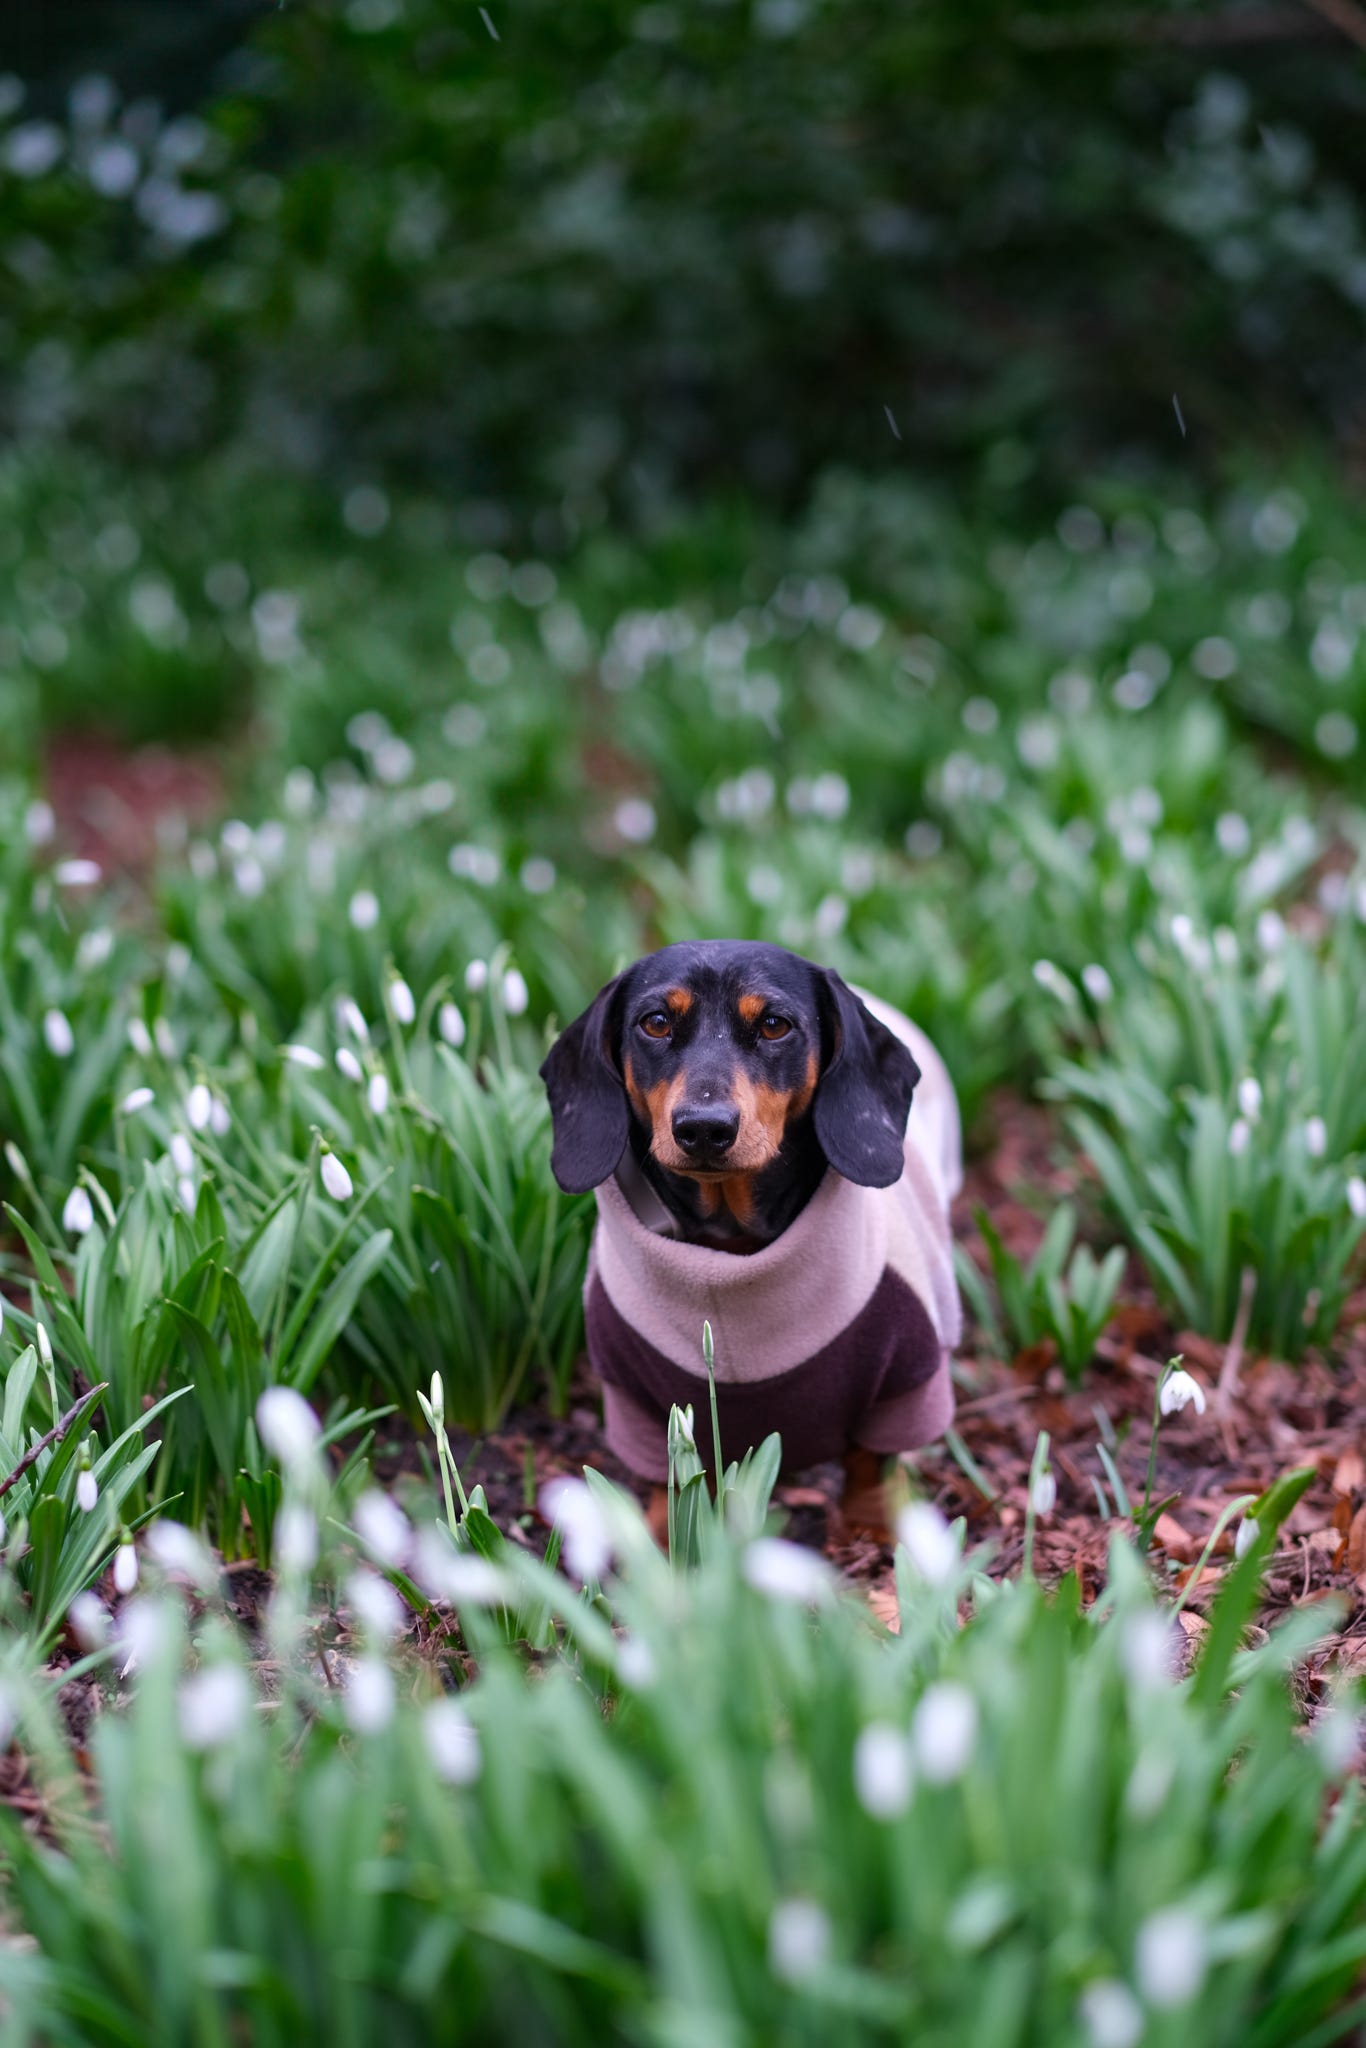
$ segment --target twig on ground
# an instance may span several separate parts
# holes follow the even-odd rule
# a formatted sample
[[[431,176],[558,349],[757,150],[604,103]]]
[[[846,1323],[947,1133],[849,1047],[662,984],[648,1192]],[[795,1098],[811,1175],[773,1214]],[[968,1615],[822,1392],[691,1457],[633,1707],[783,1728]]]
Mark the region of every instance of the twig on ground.
[[[92,1411],[99,1398],[108,1387],[108,1382],[100,1384],[81,1397],[58,1421],[19,1461],[10,1473],[0,1483],[0,1497],[4,1496],[33,1465],[44,1450],[50,1445],[61,1440],[84,1413]]]

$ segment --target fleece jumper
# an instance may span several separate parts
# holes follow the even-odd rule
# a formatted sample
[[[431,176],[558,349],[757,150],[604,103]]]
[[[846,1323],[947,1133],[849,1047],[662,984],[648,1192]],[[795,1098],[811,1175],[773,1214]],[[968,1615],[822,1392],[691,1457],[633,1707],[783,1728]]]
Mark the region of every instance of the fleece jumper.
[[[671,1405],[695,1406],[699,1455],[711,1464],[707,1379],[701,1350],[703,1318],[711,1320],[723,1458],[737,1458],[775,1429],[782,1435],[783,1470],[798,1470],[861,1446],[890,1455],[914,1449],[942,1435],[954,1415],[949,1359],[961,1335],[961,1311],[953,1264],[948,1205],[961,1184],[961,1129],[955,1096],[945,1065],[924,1034],[899,1012],[858,990],[867,1008],[908,1046],[921,1072],[907,1122],[904,1172],[889,1188],[857,1187],[829,1167],[807,1206],[779,1237],[755,1254],[741,1255],[682,1242],[671,1235],[672,1221],[629,1154],[596,1193],[598,1213],[585,1286],[588,1357],[604,1385],[605,1432],[609,1448],[637,1475],[656,1482],[667,1479],[667,1421]]]

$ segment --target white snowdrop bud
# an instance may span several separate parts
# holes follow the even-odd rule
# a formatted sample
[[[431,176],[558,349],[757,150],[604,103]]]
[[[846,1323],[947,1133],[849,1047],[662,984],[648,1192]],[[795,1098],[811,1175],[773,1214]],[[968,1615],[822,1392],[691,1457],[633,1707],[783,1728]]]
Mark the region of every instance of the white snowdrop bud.
[[[121,1595],[129,1595],[138,1582],[138,1563],[137,1554],[131,1536],[125,1536],[121,1542],[116,1553],[113,1568],[113,1581],[116,1591]]]
[[[388,1110],[390,1098],[390,1086],[387,1076],[382,1072],[376,1072],[370,1077],[367,1089],[367,1100],[370,1111],[376,1117],[383,1117]]]
[[[1141,1993],[1150,2005],[1160,2010],[1170,2010],[1189,2003],[1200,1990],[1206,1973],[1207,1951],[1203,1927],[1191,1914],[1178,1908],[1166,1908],[1151,1914],[1139,1927],[1135,1948],[1135,1973]]]
[[[357,1084],[363,1080],[363,1070],[355,1053],[345,1046],[338,1049],[335,1055],[335,1063],[338,1070],[344,1077]]]
[[[353,1514],[353,1525],[357,1534],[380,1564],[392,1570],[402,1566],[410,1554],[413,1539],[411,1527],[407,1519],[388,1494],[374,1487],[359,1498]]]
[[[478,1778],[482,1764],[479,1734],[463,1708],[453,1699],[443,1697],[429,1705],[422,1717],[423,1738],[434,1774],[441,1782],[456,1785],[471,1783]]]
[[[189,1676],[179,1688],[177,1706],[181,1736],[188,1750],[197,1752],[219,1747],[232,1739],[242,1725],[251,1708],[251,1690],[246,1675],[238,1665],[225,1663],[207,1667]]]
[[[1144,2032],[1144,2015],[1138,2000],[1125,1984],[1117,1979],[1102,1979],[1089,1984],[1082,1993],[1079,2002],[1079,2013],[1086,2032],[1088,2048],[1136,2048]]]
[[[961,1776],[970,1762],[976,1740],[978,1715],[976,1700],[963,1684],[947,1680],[931,1683],[918,1704],[912,1722],[912,1740],[916,1759],[926,1779],[935,1784],[946,1784]]]
[[[82,1650],[92,1651],[103,1647],[109,1641],[110,1625],[109,1612],[94,1592],[85,1591],[75,1597],[68,1611],[68,1620]]]
[[[585,1482],[571,1477],[549,1481],[541,1490],[540,1503],[542,1512],[561,1533],[565,1560],[570,1570],[581,1582],[587,1583],[601,1579],[611,1562],[612,1545],[609,1527],[601,1506]]]
[[[351,897],[348,909],[349,920],[353,928],[359,931],[371,930],[378,922],[380,917],[380,906],[377,896],[371,890],[359,890]]]
[[[1119,1640],[1121,1661],[1130,1684],[1138,1691],[1156,1691],[1170,1683],[1174,1675],[1174,1637],[1171,1625],[1155,1612],[1145,1611],[1128,1618],[1123,1624]]]
[[[529,1002],[528,986],[522,974],[516,968],[510,968],[504,975],[502,983],[502,999],[505,1012],[510,1016],[520,1016],[526,1012]]]
[[[1314,1115],[1305,1122],[1303,1133],[1306,1151],[1311,1158],[1322,1158],[1327,1150],[1328,1136],[1326,1124],[1322,1116]]]
[[[258,1400],[255,1413],[258,1433],[264,1447],[290,1469],[307,1464],[314,1457],[320,1432],[318,1420],[311,1406],[297,1390],[285,1384],[266,1388]]]
[[[210,1118],[210,1128],[214,1135],[220,1138],[226,1136],[231,1127],[231,1116],[226,1105],[221,1098],[214,1096],[211,1103]]]
[[[1084,967],[1081,974],[1081,981],[1086,994],[1097,1004],[1107,1003],[1112,997],[1114,992],[1112,979],[1105,968],[1098,963],[1092,963]]]
[[[45,1041],[50,1052],[57,1058],[66,1059],[73,1053],[75,1045],[74,1033],[69,1020],[63,1011],[51,1007],[44,1015],[42,1028]]]
[[[55,1359],[49,1333],[45,1324],[39,1319],[35,1325],[36,1344],[40,1360],[45,1368],[51,1368]]]
[[[369,1036],[367,1023],[358,1005],[353,998],[344,997],[335,1005],[335,1018],[338,1031],[348,1033],[360,1043],[367,1043]]]
[[[216,1586],[218,1582],[218,1566],[208,1547],[193,1531],[172,1519],[160,1517],[150,1526],[145,1539],[146,1548],[157,1565],[167,1574],[182,1577],[194,1586],[204,1588]]]
[[[473,994],[481,993],[488,985],[489,971],[487,962],[481,959],[474,959],[467,965],[464,978],[464,985],[467,992]]]
[[[1235,1539],[1235,1556],[1241,1559],[1254,1545],[1260,1534],[1260,1526],[1253,1516],[1245,1516],[1240,1522]]]
[[[742,1574],[749,1585],[770,1599],[806,1604],[824,1601],[833,1591],[833,1575],[824,1558],[801,1545],[780,1538],[760,1537],[747,1545],[741,1560]]]
[[[1178,950],[1185,954],[1189,952],[1194,936],[1194,926],[1191,917],[1184,913],[1178,913],[1171,918],[1169,928],[1171,937]]]
[[[1366,1181],[1359,1175],[1352,1175],[1346,1183],[1346,1199],[1351,1214],[1359,1220],[1366,1220]]]
[[[94,1214],[90,1195],[84,1187],[78,1185],[71,1190],[64,1203],[62,1215],[62,1227],[70,1235],[83,1236],[90,1231],[94,1223]]]
[[[206,1084],[200,1082],[192,1087],[186,1099],[186,1116],[192,1130],[203,1131],[209,1123],[212,1107],[211,1092]]]
[[[362,1735],[378,1734],[388,1727],[393,1717],[396,1693],[393,1676],[387,1664],[375,1657],[364,1657],[357,1662],[348,1681],[343,1698],[346,1717],[353,1730]]]
[[[44,800],[36,799],[28,805],[24,818],[23,827],[26,840],[30,846],[37,847],[50,843],[56,832],[56,817],[52,806]]]
[[[127,1116],[135,1115],[155,1101],[154,1091],[149,1087],[143,1086],[131,1090],[122,1100],[119,1105],[120,1113]]]
[[[777,1902],[770,1917],[768,1932],[768,1958],[772,1974],[782,1982],[798,1983],[817,1973],[828,1960],[831,1944],[831,1923],[824,1909],[811,1899],[790,1898]]]
[[[131,1048],[138,1057],[146,1059],[152,1057],[154,1049],[152,1036],[144,1020],[139,1016],[134,1016],[127,1022],[126,1033]]]
[[[1056,1504],[1057,1494],[1056,1479],[1050,1470],[1043,1470],[1036,1478],[1031,1489],[1031,1505],[1036,1516],[1047,1517],[1052,1513]]]
[[[658,1674],[656,1660],[648,1644],[636,1635],[618,1640],[616,1666],[618,1675],[623,1683],[637,1690],[645,1690],[654,1684]]]
[[[913,1770],[909,1740],[901,1730],[886,1723],[874,1722],[863,1728],[856,1739],[853,1762],[856,1795],[867,1813],[875,1819],[892,1819],[904,1812],[909,1805],[913,1789]]]
[[[353,1574],[347,1583],[346,1594],[348,1602],[368,1634],[387,1640],[397,1634],[403,1625],[404,1611],[398,1598],[388,1583],[371,1571],[363,1570]]]
[[[396,977],[391,981],[389,991],[391,1008],[395,1019],[402,1026],[411,1026],[416,1018],[416,1007],[413,992],[406,981]]]
[[[183,1211],[188,1215],[194,1215],[197,1203],[197,1193],[194,1181],[188,1176],[183,1176],[178,1179],[176,1189],[177,1199]]]
[[[905,1548],[915,1569],[926,1582],[932,1585],[942,1585],[952,1576],[959,1562],[958,1547],[948,1523],[937,1507],[927,1501],[914,1501],[898,1515],[896,1526],[897,1541]]]
[[[350,1199],[353,1192],[353,1181],[347,1169],[336,1153],[329,1151],[322,1153],[320,1161],[320,1175],[323,1186],[330,1197],[340,1203]]]
[[[272,1544],[273,1560],[280,1571],[306,1573],[312,1570],[318,1559],[318,1528],[316,1517],[298,1502],[286,1501],[281,1507],[275,1519]]]
[[[1247,1150],[1251,1136],[1251,1126],[1247,1120],[1240,1116],[1234,1120],[1230,1126],[1227,1143],[1229,1155],[1235,1158],[1242,1156]]]
[[[1271,955],[1279,951],[1285,942],[1286,930],[1283,918],[1275,910],[1265,909],[1258,915],[1255,928],[1257,944],[1264,954]]]
[[[98,1486],[93,1471],[86,1464],[78,1473],[75,1490],[76,1502],[81,1511],[88,1514],[94,1510],[98,1501]]]
[[[1240,1112],[1249,1123],[1255,1123],[1260,1117],[1263,1099],[1261,1087],[1255,1078],[1248,1076],[1239,1081],[1237,1092],[1237,1099]]]
[[[318,1071],[323,1069],[326,1063],[322,1056],[311,1047],[297,1044],[288,1044],[280,1048],[282,1058],[293,1064],[310,1071]]]
[[[154,1038],[156,1049],[165,1060],[172,1060],[176,1057],[178,1048],[175,1034],[165,1016],[158,1016],[154,1025]]]
[[[90,859],[72,858],[57,863],[53,870],[54,879],[61,886],[71,888],[93,887],[101,881],[102,873],[99,863]]]
[[[1204,1414],[1207,1406],[1205,1390],[1193,1376],[1182,1368],[1171,1372],[1162,1383],[1159,1399],[1160,1413],[1165,1416],[1180,1411],[1193,1402],[1199,1414]]]
[[[438,1030],[443,1040],[454,1049],[462,1047],[466,1038],[466,1028],[463,1016],[458,1006],[452,1000],[441,1003],[438,1015]]]
[[[174,1170],[182,1177],[191,1175],[194,1165],[194,1156],[193,1149],[187,1137],[181,1132],[175,1132],[169,1142],[169,1154]]]

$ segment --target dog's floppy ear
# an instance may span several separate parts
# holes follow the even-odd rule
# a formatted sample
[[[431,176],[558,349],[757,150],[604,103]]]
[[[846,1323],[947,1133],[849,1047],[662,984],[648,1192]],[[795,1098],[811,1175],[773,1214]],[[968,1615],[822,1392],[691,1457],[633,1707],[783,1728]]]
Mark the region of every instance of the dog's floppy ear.
[[[628,1110],[623,1082],[613,1053],[621,979],[619,975],[602,989],[589,1007],[559,1035],[539,1070],[548,1092],[553,1124],[552,1171],[559,1186],[567,1193],[584,1193],[596,1187],[612,1174],[628,1141]]]
[[[831,1048],[812,1103],[815,1133],[828,1162],[846,1179],[861,1186],[886,1187],[899,1179],[904,1166],[904,1137],[913,1091],[922,1075],[903,1041],[881,1023],[832,970],[820,973],[820,997]]]

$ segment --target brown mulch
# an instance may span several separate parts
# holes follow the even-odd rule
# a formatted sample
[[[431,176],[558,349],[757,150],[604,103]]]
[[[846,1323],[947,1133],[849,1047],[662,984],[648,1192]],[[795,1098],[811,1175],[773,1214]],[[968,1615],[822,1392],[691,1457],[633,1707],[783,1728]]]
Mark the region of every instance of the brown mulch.
[[[107,874],[144,879],[156,862],[159,833],[201,829],[222,817],[226,783],[223,752],[206,748],[193,750],[148,746],[132,750],[102,735],[69,733],[56,735],[47,749],[43,775],[45,793],[56,815],[59,837],[64,849],[98,861]]]

